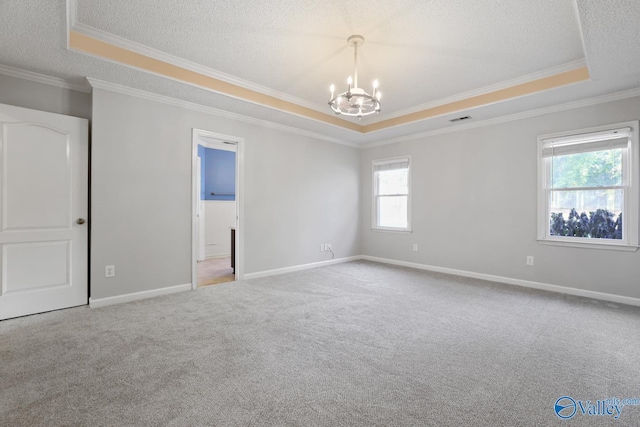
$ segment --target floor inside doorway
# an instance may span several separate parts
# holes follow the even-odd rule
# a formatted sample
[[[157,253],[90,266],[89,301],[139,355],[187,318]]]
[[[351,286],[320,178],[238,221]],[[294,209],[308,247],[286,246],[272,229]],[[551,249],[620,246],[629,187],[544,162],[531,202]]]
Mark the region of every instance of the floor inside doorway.
[[[231,261],[230,257],[224,257],[220,258],[209,258],[198,262],[197,265],[198,287],[213,285],[223,283],[234,281],[235,277],[231,265]]]

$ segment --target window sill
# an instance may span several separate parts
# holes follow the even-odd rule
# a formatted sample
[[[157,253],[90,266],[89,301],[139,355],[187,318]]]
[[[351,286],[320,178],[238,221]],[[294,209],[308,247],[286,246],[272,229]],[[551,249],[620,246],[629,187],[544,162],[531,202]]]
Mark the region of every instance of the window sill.
[[[400,229],[386,228],[382,228],[372,227],[371,230],[375,232],[393,233],[402,234],[410,234],[413,232],[409,229]]]
[[[632,252],[638,250],[638,246],[630,245],[626,244],[606,243],[573,242],[564,240],[537,239],[538,243],[545,245],[558,246],[572,247],[588,249],[596,249],[605,250],[624,251]]]

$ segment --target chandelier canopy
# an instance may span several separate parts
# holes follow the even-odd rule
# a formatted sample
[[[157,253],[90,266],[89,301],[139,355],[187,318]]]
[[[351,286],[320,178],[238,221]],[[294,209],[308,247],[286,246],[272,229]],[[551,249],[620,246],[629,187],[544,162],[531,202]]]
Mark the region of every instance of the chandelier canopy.
[[[348,44],[354,48],[354,68],[353,77],[350,75],[347,81],[348,86],[346,91],[335,95],[335,86],[332,84],[330,88],[331,93],[331,97],[328,103],[331,109],[338,115],[342,115],[358,117],[359,119],[370,114],[379,113],[381,108],[380,99],[381,94],[378,90],[378,80],[373,81],[373,91],[370,96],[365,90],[358,87],[358,76],[357,72],[358,58],[358,47],[364,43],[364,38],[359,35],[353,35],[347,39]]]

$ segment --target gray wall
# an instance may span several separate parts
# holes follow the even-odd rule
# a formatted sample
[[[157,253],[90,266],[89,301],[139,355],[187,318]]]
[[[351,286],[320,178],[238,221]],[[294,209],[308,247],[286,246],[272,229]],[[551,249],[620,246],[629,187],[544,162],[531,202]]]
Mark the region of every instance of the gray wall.
[[[351,148],[116,93],[95,89],[93,94],[91,290],[92,298],[102,298],[177,285],[191,282],[191,129],[196,128],[245,138],[245,239],[244,244],[245,274],[327,260],[330,254],[319,252],[319,243],[332,243],[337,258],[359,254],[359,151]],[[116,278],[104,278],[104,265],[116,265]]]
[[[0,74],[0,103],[38,110],[84,118],[91,119],[91,94],[57,87],[49,85],[25,80]]]
[[[320,243],[332,243],[337,258],[361,254],[640,298],[640,253],[546,246],[536,243],[536,137],[541,134],[640,119],[640,98],[636,98],[361,151],[305,137],[99,90],[92,95],[0,75],[0,103],[93,119],[93,178],[91,290],[94,299],[171,286],[190,282],[191,238],[191,127],[245,138],[245,274],[325,260],[330,256],[317,250]],[[413,234],[400,234],[371,231],[371,160],[405,154],[412,154],[413,192]],[[104,279],[104,265],[116,264],[116,278]],[[525,266],[525,256],[534,255],[535,267]],[[412,243],[419,243],[419,252],[411,252]]]
[[[630,252],[538,245],[536,228],[537,206],[537,136],[543,134],[640,119],[640,97],[625,100],[437,136],[364,150],[361,159],[361,249],[365,255],[569,287],[640,298],[640,251]],[[371,162],[375,159],[406,154],[412,155],[413,233],[405,234],[371,231]],[[525,266],[526,255],[535,256],[535,266]],[[419,244],[419,252],[412,252],[412,243]]]

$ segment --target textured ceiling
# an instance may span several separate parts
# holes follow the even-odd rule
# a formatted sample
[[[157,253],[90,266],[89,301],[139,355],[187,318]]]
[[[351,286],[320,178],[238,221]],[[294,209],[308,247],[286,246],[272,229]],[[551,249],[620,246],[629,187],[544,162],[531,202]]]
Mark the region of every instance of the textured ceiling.
[[[320,106],[327,100],[329,84],[345,85],[347,76],[352,73],[353,53],[345,41],[351,34],[361,34],[366,38],[361,52],[360,82],[367,90],[375,78],[379,79],[384,96],[384,113],[402,110],[575,61],[584,57],[576,15],[569,0],[511,1],[389,0],[333,0],[311,1],[289,0],[270,1],[240,0],[221,2],[184,0],[164,2],[168,7],[158,7],[158,0],[79,0],[78,5],[78,21],[98,29],[269,88],[289,94]]]
[[[617,0],[613,1],[591,0],[581,0],[576,3],[581,23],[587,59],[593,79],[606,79],[616,76],[638,73],[640,69],[640,2],[636,0]]]
[[[537,0],[515,1],[502,0],[454,1],[400,0],[396,1],[364,0],[341,1],[245,0],[218,2],[207,0],[69,0],[71,8],[77,3],[76,28],[137,44],[198,65],[235,84],[280,97],[327,113],[328,86],[334,82],[339,90],[352,70],[353,52],[346,44],[347,36],[360,33],[367,39],[361,50],[359,74],[361,85],[366,88],[377,77],[383,93],[383,113],[363,120],[363,124],[395,117],[452,100],[462,99],[511,82],[527,81],[560,70],[575,68],[586,60],[592,80],[472,109],[367,134],[360,133],[244,101],[67,49],[67,3],[63,0],[4,0],[0,7],[0,64],[37,72],[79,83],[87,76],[323,135],[330,139],[358,144],[401,138],[408,135],[454,126],[447,119],[466,114],[485,119],[623,90],[640,87],[640,30],[636,23],[640,17],[640,1]]]

